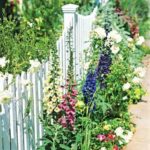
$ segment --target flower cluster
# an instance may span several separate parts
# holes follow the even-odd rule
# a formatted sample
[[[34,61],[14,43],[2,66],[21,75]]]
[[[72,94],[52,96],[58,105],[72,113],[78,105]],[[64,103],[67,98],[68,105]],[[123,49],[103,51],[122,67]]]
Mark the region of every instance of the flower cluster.
[[[129,143],[129,142],[131,139],[133,135],[134,134],[130,131],[129,130],[125,130],[121,127],[118,127],[113,131],[108,132],[110,133],[104,134],[98,134],[97,136],[97,140],[100,140],[98,141],[106,143],[108,142],[112,142],[116,145],[113,146],[113,150],[119,150],[119,146],[115,144],[117,140],[119,143],[119,145],[123,145]],[[107,150],[107,148],[105,147],[101,147],[101,150]]]
[[[2,57],[1,59],[0,57],[0,67],[4,68],[9,61],[5,59],[7,58],[6,57]]]
[[[93,101],[93,96],[96,90],[96,75],[95,71],[94,73],[89,71],[87,75],[85,83],[82,89],[82,90],[84,97],[86,105],[87,104],[92,101]]]
[[[126,91],[130,89],[131,88],[131,84],[127,82],[127,83],[124,84],[122,88],[124,90],[122,91]]]
[[[105,79],[107,75],[110,71],[111,59],[110,54],[101,54],[99,61],[98,66],[96,70],[97,77],[99,81],[100,85],[100,86],[102,89],[105,88],[106,84],[105,83]]]
[[[103,39],[106,37],[106,33],[104,28],[99,27],[95,29],[94,32],[95,33],[98,35],[98,38]]]
[[[44,96],[44,109],[46,110],[47,114],[51,114],[53,112],[57,112],[59,111],[58,104],[59,103],[61,98],[60,97],[61,89],[59,83],[59,79],[56,79],[55,77],[55,83],[52,82],[53,78],[51,75],[48,75],[46,81],[45,80]]]
[[[99,134],[97,135],[97,139],[102,142],[106,142],[115,140],[116,135],[112,133],[107,133],[109,134]]]
[[[59,117],[58,121],[64,128],[68,128],[72,130],[74,130],[75,117],[76,111],[75,109],[76,105],[76,97],[78,93],[74,86],[75,86],[75,84],[70,86],[67,82],[67,85],[65,86],[67,90],[68,89],[69,89],[67,93],[63,95],[62,99],[63,98],[62,102],[58,105],[58,106],[60,110],[60,119]]]
[[[110,41],[111,40],[116,43],[120,43],[122,41],[122,37],[121,36],[116,30],[113,30],[109,32],[107,37]]]
[[[146,72],[145,68],[141,67],[137,67],[137,69],[136,67],[134,73],[136,74],[141,78],[143,78],[144,77]]]
[[[136,40],[136,45],[140,46],[141,45],[145,42],[145,40],[143,36],[139,36]]]
[[[0,104],[6,104],[10,103],[12,96],[12,94],[7,90],[0,92]]]
[[[123,142],[127,144],[127,142],[128,144],[131,139],[132,139],[133,133],[132,132],[128,130],[125,130],[121,127],[117,127],[119,128],[116,128],[115,132],[116,136],[121,138],[120,143],[121,144],[123,144]]]
[[[41,64],[38,59],[34,59],[36,60],[30,60],[30,65],[31,65],[29,69],[30,72],[35,72],[40,68]]]

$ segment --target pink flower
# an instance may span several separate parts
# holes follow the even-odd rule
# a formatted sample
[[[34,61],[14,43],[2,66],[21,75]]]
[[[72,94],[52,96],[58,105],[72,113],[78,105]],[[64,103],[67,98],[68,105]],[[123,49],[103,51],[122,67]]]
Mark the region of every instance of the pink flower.
[[[119,148],[116,144],[113,148],[113,150],[119,150]]]
[[[72,130],[74,130],[75,116],[76,112],[75,111],[76,102],[77,102],[75,98],[76,97],[78,93],[77,90],[76,91],[72,85],[69,86],[68,84],[70,84],[68,83],[67,84],[65,87],[68,91],[67,93],[62,96],[62,100],[63,99],[61,103],[60,103],[58,107],[59,107],[61,116],[60,117],[58,120],[59,123],[64,127],[66,127]],[[65,120],[62,119],[66,118],[65,119]],[[70,81],[66,81],[68,82],[69,82]],[[70,87],[71,86],[73,87]]]
[[[64,116],[60,118],[59,119],[58,121],[63,127],[67,127],[67,122],[65,116]]]
[[[97,134],[97,139],[101,140],[99,141],[104,141],[106,138],[106,136],[101,134],[99,134],[98,136]]]

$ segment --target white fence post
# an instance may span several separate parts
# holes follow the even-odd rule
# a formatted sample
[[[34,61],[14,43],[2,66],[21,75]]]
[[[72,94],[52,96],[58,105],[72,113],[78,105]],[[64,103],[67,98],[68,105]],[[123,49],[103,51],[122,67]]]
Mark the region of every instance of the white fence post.
[[[64,5],[62,8],[64,15],[64,31],[67,31],[70,26],[72,27],[72,47],[74,52],[73,57],[74,55],[74,66],[75,78],[77,74],[76,73],[77,69],[76,66],[77,68],[76,59],[76,31],[77,17],[77,13],[76,13],[79,6],[77,5],[71,4],[67,4],[69,5]],[[70,63],[67,61],[69,61],[68,59],[64,60],[64,62],[65,60],[67,65]],[[66,78],[67,76],[67,68],[64,69],[66,69],[65,76]],[[68,51],[67,49],[67,51],[64,52],[66,53],[70,53]],[[66,45],[64,46],[66,47]],[[64,49],[66,50],[66,48]],[[64,54],[66,55],[68,54]],[[67,67],[69,66],[67,66],[65,66]]]
[[[76,17],[76,12],[79,6],[78,5],[70,4],[66,4],[68,5],[64,5],[62,8],[64,15],[64,29],[67,29],[69,26],[71,21],[73,20],[75,24],[75,17],[76,19],[75,15]]]

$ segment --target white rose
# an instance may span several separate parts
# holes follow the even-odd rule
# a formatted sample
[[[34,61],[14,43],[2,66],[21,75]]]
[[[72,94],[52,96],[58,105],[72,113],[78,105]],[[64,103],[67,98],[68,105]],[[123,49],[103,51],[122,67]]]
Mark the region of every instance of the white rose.
[[[104,28],[98,27],[100,28],[97,28],[93,31],[96,32],[101,39],[105,38],[106,37],[106,33]]]
[[[122,127],[118,127],[115,131],[115,134],[118,136],[122,136],[124,131]]]
[[[130,143],[128,142],[132,139],[133,133],[130,131],[128,131],[128,133],[124,135],[122,135],[122,137],[125,141],[125,143]]]
[[[130,83],[127,82],[127,83],[123,85],[122,89],[124,90],[122,91],[126,91],[129,90],[131,86]]]
[[[136,45],[142,45],[145,41],[144,37],[143,36],[139,36],[137,40],[136,41]]]
[[[89,68],[90,62],[88,62],[84,64],[84,69],[87,70]]]
[[[140,78],[136,77],[135,76],[132,80],[133,83],[138,84],[142,82],[142,80]]]
[[[137,68],[136,68],[134,72],[140,77],[143,78],[145,76],[146,72],[145,68],[139,67]]]
[[[130,140],[131,140],[133,136],[133,133],[130,131],[129,130],[127,134],[129,139]]]
[[[41,64],[38,60],[39,59],[34,59],[36,60],[30,60],[30,65],[31,65],[29,69],[30,72],[34,72],[38,70],[40,68]]]
[[[0,57],[0,67],[3,67],[1,68],[5,67],[8,62],[8,60],[6,60],[6,57],[2,57],[1,59]]]
[[[133,42],[133,38],[130,37],[126,40],[129,42]]]
[[[107,150],[106,147],[103,147],[99,150]]]
[[[0,92],[0,104],[6,104],[10,103],[12,96],[12,94],[7,90]]]
[[[121,42],[122,41],[122,37],[121,36],[117,31],[113,30],[114,31],[109,32],[108,37],[109,38],[117,43]]]
[[[124,95],[123,100],[127,100],[128,98],[129,97],[125,96]]]
[[[119,144],[122,145],[123,145],[123,141],[119,140]]]
[[[114,45],[110,48],[113,54],[117,54],[119,51],[120,50],[118,46]]]

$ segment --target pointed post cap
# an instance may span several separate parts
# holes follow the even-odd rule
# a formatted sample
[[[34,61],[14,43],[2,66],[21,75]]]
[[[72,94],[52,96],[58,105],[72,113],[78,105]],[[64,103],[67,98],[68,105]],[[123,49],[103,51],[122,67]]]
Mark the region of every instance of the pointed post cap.
[[[66,4],[68,5],[64,5],[62,8],[62,9],[64,13],[68,12],[69,13],[73,13],[77,11],[75,10],[77,10],[79,6],[74,4]]]

